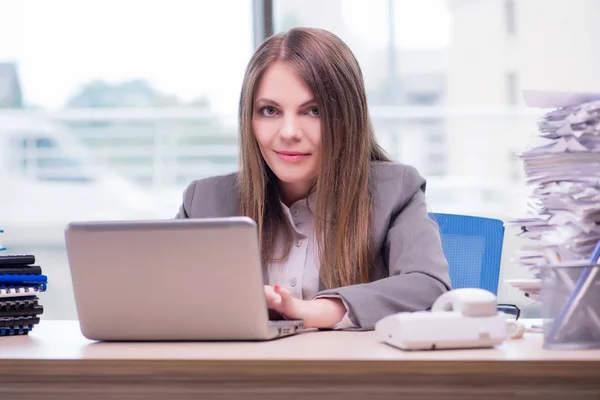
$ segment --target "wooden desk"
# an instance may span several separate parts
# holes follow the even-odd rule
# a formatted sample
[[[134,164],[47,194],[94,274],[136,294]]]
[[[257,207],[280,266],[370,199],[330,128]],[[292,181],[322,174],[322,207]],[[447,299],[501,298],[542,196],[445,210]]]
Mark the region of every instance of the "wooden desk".
[[[77,321],[43,321],[26,337],[0,337],[0,393],[3,398],[36,399],[80,399],[89,400],[110,398],[179,399],[318,399],[389,399],[410,398],[477,399],[506,397],[557,399],[600,399],[600,350],[578,351],[542,350],[542,334],[526,334],[524,339],[508,341],[494,349],[423,352],[404,352],[379,342],[373,332],[311,332],[270,342],[254,343],[94,343],[81,336]]]

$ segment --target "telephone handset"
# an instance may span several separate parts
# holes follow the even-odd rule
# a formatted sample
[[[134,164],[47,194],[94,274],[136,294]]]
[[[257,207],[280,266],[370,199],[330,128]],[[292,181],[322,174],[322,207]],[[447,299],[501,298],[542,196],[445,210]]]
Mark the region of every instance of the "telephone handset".
[[[493,347],[508,338],[517,338],[522,336],[525,331],[523,323],[508,320],[503,312],[497,312],[497,305],[496,296],[491,292],[477,288],[461,288],[446,292],[437,299],[432,306],[431,311],[403,312],[385,317],[376,324],[375,329],[383,341],[396,347],[407,350]]]
[[[490,292],[482,289],[472,288],[459,288],[444,293],[435,301],[430,312],[444,312],[442,311],[459,312],[464,316],[475,317],[495,316],[497,312],[497,305],[496,296]]]

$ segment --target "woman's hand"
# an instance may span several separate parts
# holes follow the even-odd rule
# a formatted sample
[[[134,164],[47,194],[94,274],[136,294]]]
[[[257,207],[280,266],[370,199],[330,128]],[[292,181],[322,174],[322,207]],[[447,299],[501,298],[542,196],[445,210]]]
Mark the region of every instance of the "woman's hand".
[[[296,320],[304,320],[304,328],[331,328],[341,321],[347,311],[341,299],[333,298],[323,298],[311,300],[302,300],[294,298],[288,290],[279,286],[273,286],[265,285],[265,294],[267,302],[267,307],[283,315],[285,319]]]

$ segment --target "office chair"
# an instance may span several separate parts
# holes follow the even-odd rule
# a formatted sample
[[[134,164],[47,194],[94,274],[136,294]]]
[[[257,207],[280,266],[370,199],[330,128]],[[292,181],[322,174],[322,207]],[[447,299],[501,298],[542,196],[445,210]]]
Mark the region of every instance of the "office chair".
[[[468,287],[473,287],[485,289],[497,295],[504,234],[504,226],[502,221],[496,219],[452,214],[430,213],[430,217],[439,225],[441,233],[443,251],[449,264],[449,270],[453,289]]]

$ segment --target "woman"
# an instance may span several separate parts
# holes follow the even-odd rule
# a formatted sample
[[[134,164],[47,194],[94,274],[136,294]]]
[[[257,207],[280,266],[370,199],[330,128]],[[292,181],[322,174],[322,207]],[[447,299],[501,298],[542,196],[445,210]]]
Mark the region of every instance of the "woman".
[[[379,319],[393,313],[428,309],[438,296],[451,288],[447,263],[443,254],[437,226],[428,216],[424,197],[425,181],[414,168],[391,162],[376,142],[371,125],[362,75],[358,63],[349,48],[336,36],[324,30],[299,28],[270,37],[257,50],[249,62],[242,87],[239,109],[240,143],[240,173],[194,181],[187,188],[177,218],[200,218],[244,215],[256,220],[266,280],[265,293],[268,307],[288,319],[303,319],[305,327],[347,329],[372,329]]]

